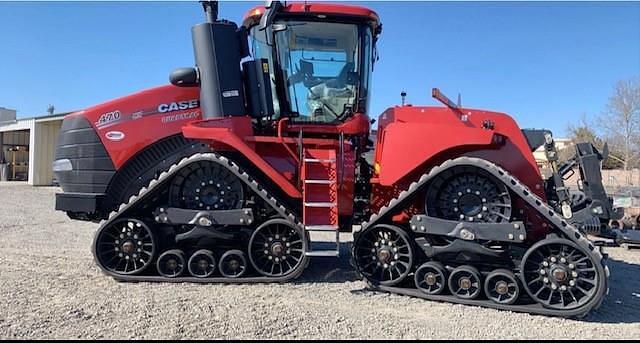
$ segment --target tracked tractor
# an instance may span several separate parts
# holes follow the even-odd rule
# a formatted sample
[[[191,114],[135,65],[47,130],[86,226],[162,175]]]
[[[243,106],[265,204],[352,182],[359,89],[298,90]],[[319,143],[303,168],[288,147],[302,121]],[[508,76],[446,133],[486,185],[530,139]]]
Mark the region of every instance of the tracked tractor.
[[[585,237],[585,231],[596,230],[614,214],[598,177],[602,155],[590,145],[581,145],[571,170],[579,170],[583,178],[582,192],[569,191],[563,184],[564,164],[555,164],[553,177],[543,179],[531,152],[543,145],[552,161],[556,154],[552,135],[546,130],[522,130],[507,114],[461,107],[434,88],[432,95],[446,106],[392,106],[378,116],[376,139],[370,139],[372,123],[369,112],[372,71],[382,27],[378,15],[365,7],[315,3],[282,3],[274,1],[247,11],[241,26],[218,18],[217,2],[203,2],[207,20],[191,28],[196,67],[177,69],[170,76],[170,85],[154,88],[70,114],[64,119],[53,168],[64,192],[56,194],[56,207],[74,219],[100,222],[92,248],[96,263],[103,272],[121,281],[226,282],[283,282],[299,277],[312,258],[337,258],[340,252],[339,231],[353,231],[352,264],[372,289],[435,300],[556,316],[582,316],[598,306],[607,292],[608,273],[603,252]],[[319,244],[318,234],[335,236],[334,245]]]

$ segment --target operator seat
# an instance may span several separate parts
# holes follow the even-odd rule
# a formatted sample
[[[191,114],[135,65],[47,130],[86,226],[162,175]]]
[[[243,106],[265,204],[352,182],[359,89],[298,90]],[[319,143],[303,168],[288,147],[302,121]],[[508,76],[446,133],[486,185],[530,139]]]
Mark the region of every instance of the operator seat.
[[[354,86],[348,85],[349,72],[353,72],[354,62],[348,62],[343,67],[338,75],[334,78],[310,87],[311,91],[308,94],[307,101],[307,105],[311,112],[311,120],[321,122],[331,122],[335,120],[335,115],[322,104],[324,103],[335,111],[337,115],[340,115],[347,104],[352,102],[355,95],[355,91]]]

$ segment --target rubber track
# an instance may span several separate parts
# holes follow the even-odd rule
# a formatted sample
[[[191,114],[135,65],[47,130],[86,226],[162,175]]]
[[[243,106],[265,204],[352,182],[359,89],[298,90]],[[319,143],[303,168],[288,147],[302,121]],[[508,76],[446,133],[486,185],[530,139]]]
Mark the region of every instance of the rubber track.
[[[96,263],[104,273],[119,281],[148,282],[185,282],[208,283],[255,283],[278,282],[287,282],[300,276],[308,264],[309,260],[305,255],[295,271],[281,277],[268,277],[264,276],[254,277],[228,278],[223,277],[199,278],[189,276],[172,278],[168,278],[160,276],[149,276],[121,275],[110,271],[102,266],[97,258],[95,244],[101,230],[118,219],[124,217],[127,211],[143,201],[184,167],[190,164],[202,161],[208,161],[216,163],[226,168],[246,184],[249,188],[269,205],[283,218],[298,228],[305,237],[303,225],[294,214],[289,211],[252,178],[249,174],[241,170],[239,166],[225,157],[214,153],[197,153],[181,160],[162,173],[155,179],[150,181],[147,187],[141,188],[137,195],[132,195],[127,202],[120,205],[117,211],[111,212],[107,220],[103,220],[95,236],[92,251]],[[153,264],[148,268],[155,268]],[[305,248],[309,247],[307,242]]]
[[[395,287],[369,285],[373,289],[387,292],[420,297],[426,299],[487,307],[504,310],[508,310],[553,316],[570,317],[583,317],[592,310],[597,309],[601,304],[605,296],[609,291],[608,286],[609,270],[605,263],[606,258],[598,247],[588,240],[577,228],[566,221],[539,197],[532,192],[522,183],[502,168],[486,160],[469,157],[461,157],[453,160],[449,160],[434,168],[428,173],[422,175],[418,181],[412,183],[407,190],[401,192],[398,197],[391,200],[387,206],[382,207],[378,213],[371,215],[369,221],[362,223],[362,231],[373,226],[400,207],[411,196],[424,188],[436,175],[445,170],[456,166],[469,165],[485,170],[504,183],[514,193],[526,201],[528,205],[535,209],[558,230],[562,232],[564,236],[582,248],[585,252],[590,253],[593,260],[601,265],[603,271],[599,273],[603,281],[607,291],[600,294],[600,298],[583,307],[571,310],[556,310],[544,308],[538,304],[526,305],[515,305],[507,306],[497,304],[489,300],[464,300],[451,295],[445,295],[431,296],[423,293],[418,290]]]

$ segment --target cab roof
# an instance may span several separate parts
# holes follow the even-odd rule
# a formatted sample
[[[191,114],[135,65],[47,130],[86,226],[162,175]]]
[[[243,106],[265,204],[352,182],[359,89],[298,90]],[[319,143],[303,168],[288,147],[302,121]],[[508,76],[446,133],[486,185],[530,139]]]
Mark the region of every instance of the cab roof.
[[[378,31],[381,27],[380,19],[376,12],[365,7],[359,6],[330,3],[317,3],[289,3],[281,9],[282,13],[296,15],[325,16],[351,18],[361,19],[369,22],[374,31]],[[249,28],[258,24],[265,10],[265,6],[256,6],[245,13],[243,20],[243,26]]]

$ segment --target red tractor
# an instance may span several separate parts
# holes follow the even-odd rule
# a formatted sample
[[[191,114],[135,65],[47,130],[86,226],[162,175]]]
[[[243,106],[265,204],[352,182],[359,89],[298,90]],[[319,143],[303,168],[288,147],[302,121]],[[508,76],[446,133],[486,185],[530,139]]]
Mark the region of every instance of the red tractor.
[[[590,145],[580,144],[571,165],[558,164],[552,135],[546,130],[522,130],[507,114],[464,108],[452,102],[435,89],[433,95],[446,107],[393,106],[379,116],[376,142],[370,141],[369,97],[376,42],[382,29],[378,14],[364,7],[333,4],[272,2],[248,11],[241,26],[217,18],[217,2],[203,2],[208,21],[192,28],[196,68],[179,69],[170,74],[171,85],[147,90],[69,115],[63,122],[53,167],[64,192],[56,197],[56,207],[75,219],[101,221],[92,247],[96,263],[106,274],[123,281],[223,282],[284,282],[300,276],[312,257],[336,257],[339,253],[339,232],[356,227],[352,249],[353,265],[372,288],[421,298],[556,316],[582,316],[599,305],[606,293],[608,273],[603,253],[585,237],[585,232],[597,230],[614,214],[599,177],[601,154]],[[554,176],[543,180],[531,152],[543,145],[554,168]],[[583,174],[582,192],[569,192],[562,179],[575,166]],[[335,248],[328,250],[314,238],[319,231],[335,234]]]

